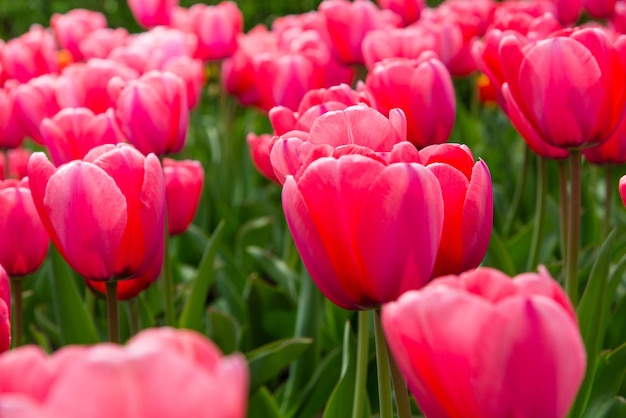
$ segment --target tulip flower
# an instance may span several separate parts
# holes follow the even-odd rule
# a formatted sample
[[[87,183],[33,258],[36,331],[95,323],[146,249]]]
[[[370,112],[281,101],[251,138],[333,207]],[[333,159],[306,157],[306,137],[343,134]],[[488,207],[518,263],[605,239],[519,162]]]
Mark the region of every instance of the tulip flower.
[[[7,160],[8,158],[8,168],[9,178],[20,180],[26,176],[27,170],[27,164],[32,151],[22,148],[9,149],[6,153],[0,153],[0,180],[7,180],[6,175],[5,177]]]
[[[48,250],[49,238],[35,207],[27,179],[19,181],[13,180],[5,180],[0,183],[0,234],[3,238],[0,242],[0,263],[11,277],[25,276],[37,270],[44,260]]]
[[[178,4],[178,0],[128,0],[127,2],[130,9],[137,22],[144,27],[148,28],[160,25],[169,25],[171,21],[173,10]]]
[[[195,59],[185,56],[178,56],[172,58],[165,62],[161,69],[164,71],[168,71],[180,77],[184,82],[186,89],[187,105],[188,109],[193,109],[200,100],[202,96],[202,91],[205,81],[205,68],[203,64],[200,60]]]
[[[0,148],[14,148],[19,147],[22,143],[25,135],[14,114],[14,95],[9,89],[0,88]]]
[[[626,206],[626,175],[622,177],[621,177],[619,181],[619,193],[623,204]]]
[[[505,36],[500,43],[500,59],[506,83],[502,88],[507,107],[507,112],[513,124],[536,153],[551,158],[564,158],[568,156],[567,149],[596,145],[608,139],[621,119],[626,100],[626,83],[623,77],[624,70],[623,51],[626,44],[626,38],[619,38],[614,43],[603,29],[590,27],[563,32],[548,39],[523,45],[517,37]]]
[[[12,78],[24,83],[35,77],[50,73],[54,73],[58,71],[58,66],[56,50],[56,43],[52,33],[39,25],[33,25],[28,32],[7,42],[2,49],[0,57],[0,63],[7,75],[7,78]]]
[[[565,418],[585,374],[586,356],[574,309],[563,291],[544,268],[540,267],[539,274],[525,273],[512,279],[495,269],[481,268],[456,276],[447,276],[435,280],[421,290],[407,292],[396,301],[382,306],[382,325],[391,351],[422,411],[426,417],[471,418],[532,417],[543,418]]]
[[[34,346],[22,347],[0,356],[0,412],[4,417],[6,411],[18,411],[26,416],[62,417],[81,416],[100,418],[115,416],[121,418],[146,417],[158,418],[195,416],[221,418],[244,418],[246,414],[249,374],[246,360],[241,354],[223,355],[217,347],[203,336],[191,331],[166,328],[152,328],[136,335],[124,346],[100,344],[89,347],[66,346],[48,356]],[[67,397],[68,393],[77,394],[75,398]]]
[[[488,167],[482,160],[475,162],[471,151],[466,145],[452,144],[431,145],[420,151],[421,162],[434,173],[441,185],[444,205],[444,220],[442,236],[438,254],[433,273],[433,277],[449,274],[457,274],[478,267],[485,256],[491,235],[493,215],[493,203],[491,177]]]
[[[163,168],[165,179],[168,214],[168,229],[170,235],[175,235],[184,232],[192,222],[197,210],[202,192],[204,181],[204,170],[200,162],[192,160],[179,161],[166,158],[163,161]]]
[[[50,153],[53,163],[58,166],[73,160],[82,159],[91,149],[103,144],[115,144],[125,141],[125,138],[116,124],[113,109],[101,114],[97,115],[87,108],[66,108],[57,113],[52,119],[47,118],[42,121],[40,129],[43,141]]]
[[[81,61],[84,57],[79,47],[80,42],[90,33],[97,29],[105,28],[107,25],[106,17],[101,13],[89,10],[79,8],[71,10],[64,14],[54,13],[50,20],[50,25],[55,34],[60,46],[68,51],[72,56],[74,61]]]
[[[586,160],[594,164],[600,165],[611,164],[622,164],[626,163],[626,118],[622,118],[619,124],[608,140],[600,145],[594,147],[583,149],[583,154]]]
[[[399,58],[385,60],[375,65],[366,78],[366,84],[375,99],[377,108],[384,114],[388,114],[391,109],[398,108],[404,112],[407,120],[407,139],[419,148],[447,141],[453,127],[456,111],[456,103],[454,89],[450,74],[444,65],[431,53],[426,52],[418,60],[412,60]]]
[[[11,334],[10,311],[10,301],[11,303],[10,293],[9,276],[0,264],[0,353],[7,351],[10,347],[11,343]],[[2,392],[2,388],[0,384],[0,392]]]
[[[126,84],[117,79],[113,79],[109,85],[109,91],[115,99],[115,113],[118,124],[130,143],[144,154],[153,153],[160,155],[177,152],[181,150],[184,144],[187,132],[188,120],[188,111],[185,85],[181,78],[171,72],[149,71],[136,80],[132,80]]]
[[[381,8],[390,10],[401,16],[404,24],[407,25],[418,20],[421,12],[427,5],[425,0],[377,0],[376,2]]]
[[[127,43],[129,39],[129,35],[127,30],[123,28],[100,28],[102,29],[97,29],[87,35],[80,43],[78,48],[86,60],[94,58],[99,58],[103,59],[108,57],[108,56],[114,49]]]
[[[422,288],[430,279],[440,241],[443,219],[443,202],[439,183],[433,173],[421,164],[398,161],[387,164],[372,156],[358,155],[344,155],[337,158],[325,157],[312,162],[296,175],[287,177],[282,191],[282,203],[285,216],[296,246],[312,279],[329,300],[345,309],[370,309],[395,299],[408,290]]]
[[[615,8],[616,0],[583,0],[583,4],[585,9],[592,17],[601,19],[608,18],[612,16]]]
[[[87,279],[105,281],[129,278],[144,273],[162,252],[164,236],[165,194],[164,180],[161,166],[155,155],[144,156],[128,144],[107,145],[94,148],[81,160],[75,160],[57,168],[41,153],[34,153],[29,162],[28,172],[33,199],[40,216],[54,244],[72,268]]]
[[[20,125],[23,132],[39,144],[43,143],[39,129],[39,125],[44,118],[54,116],[60,109],[56,96],[56,76],[47,74],[32,79],[27,83],[19,85],[13,89],[14,101],[14,116]]]

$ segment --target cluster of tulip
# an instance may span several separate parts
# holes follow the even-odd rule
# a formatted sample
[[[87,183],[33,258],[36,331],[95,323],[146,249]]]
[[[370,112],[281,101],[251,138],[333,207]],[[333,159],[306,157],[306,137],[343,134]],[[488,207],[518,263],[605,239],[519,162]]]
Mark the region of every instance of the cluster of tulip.
[[[380,417],[410,418],[417,409],[427,418],[563,417],[626,413],[626,404],[618,396],[626,367],[626,346],[604,347],[609,317],[626,263],[610,269],[615,234],[610,234],[613,183],[608,169],[601,248],[592,257],[593,273],[580,275],[582,157],[594,165],[626,164],[626,34],[626,2],[599,0],[553,1],[448,0],[431,8],[422,0],[323,0],[316,11],[276,18],[270,29],[261,24],[243,34],[243,16],[235,2],[179,8],[177,0],[128,0],[129,9],[146,31],[138,34],[108,27],[104,14],[80,9],[52,16],[49,28],[34,26],[25,34],[0,45],[0,287],[0,354],[0,387],[0,416],[243,417],[251,398],[262,416],[313,416],[323,409],[326,417],[368,415],[367,388],[370,312],[374,321]],[[57,253],[85,280],[85,288],[106,295],[110,341],[119,342],[118,300],[136,300],[162,275],[164,324],[195,329],[208,308],[209,279],[198,277],[178,322],[170,266],[169,236],[184,233],[195,218],[204,186],[204,168],[200,161],[164,158],[184,151],[189,128],[213,89],[205,89],[207,74],[220,71],[219,90],[268,117],[273,133],[246,134],[252,163],[280,194],[286,225],[308,275],[301,278],[296,336],[310,336],[306,317],[316,313],[315,290],[304,283],[311,281],[333,305],[358,314],[356,358],[348,391],[344,371],[330,401],[316,405],[313,386],[301,384],[305,361],[293,364],[288,382],[279,388],[282,410],[265,385],[286,366],[296,357],[293,343],[260,351],[223,357],[219,348],[199,334],[165,327],[138,332],[123,345],[64,346],[49,356],[38,347],[22,345],[23,278],[41,268],[51,240]],[[516,274],[481,265],[488,251],[494,223],[494,188],[490,169],[466,144],[448,143],[458,115],[458,84],[481,72],[480,98],[496,102],[537,158],[537,205],[526,265],[536,273]],[[559,169],[562,288],[539,261],[548,196],[545,185],[552,160]],[[218,227],[198,269],[209,277]],[[219,131],[224,147],[235,141],[227,127]],[[300,403],[290,404],[296,390],[307,390]],[[272,272],[289,270],[284,261],[272,263]],[[618,186],[626,206],[626,175]],[[611,361],[619,365],[603,387]],[[211,150],[212,158],[233,157]],[[254,285],[246,285],[246,294],[255,296]],[[350,328],[343,348],[350,349]]]

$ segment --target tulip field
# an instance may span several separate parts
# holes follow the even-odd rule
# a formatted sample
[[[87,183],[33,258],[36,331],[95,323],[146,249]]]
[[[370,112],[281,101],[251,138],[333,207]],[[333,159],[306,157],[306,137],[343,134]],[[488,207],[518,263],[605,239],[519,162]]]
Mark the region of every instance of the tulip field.
[[[626,418],[626,0],[303,0],[297,1],[43,0],[0,3],[0,418],[196,418]]]

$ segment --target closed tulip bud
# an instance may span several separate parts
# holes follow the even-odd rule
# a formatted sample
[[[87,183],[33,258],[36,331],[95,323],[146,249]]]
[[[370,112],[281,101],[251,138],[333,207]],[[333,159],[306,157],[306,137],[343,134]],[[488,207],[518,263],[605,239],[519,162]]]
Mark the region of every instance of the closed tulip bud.
[[[456,111],[456,102],[453,84],[450,74],[444,65],[431,53],[427,52],[421,55],[419,59],[415,60],[399,58],[386,60],[376,64],[367,77],[366,84],[374,96],[378,109],[384,114],[388,114],[391,109],[400,108],[405,114],[407,121],[407,139],[419,148],[447,141],[453,127]]]
[[[175,235],[184,232],[192,222],[198,208],[203,187],[204,181],[204,170],[200,162],[192,160],[179,161],[167,158],[163,160],[163,168],[165,179],[168,214],[168,227],[170,235]]]
[[[149,28],[160,25],[169,25],[171,21],[174,8],[178,5],[178,0],[128,0],[127,2],[130,9],[137,22],[145,28]]]
[[[447,276],[435,280],[421,290],[407,292],[396,301],[382,306],[382,326],[392,354],[425,416],[452,418],[493,418],[512,417],[565,418],[585,374],[586,354],[574,310],[564,292],[543,267],[538,274],[528,273],[511,278],[494,269],[481,268],[458,276]]]
[[[34,153],[29,162],[28,171],[33,199],[43,223],[56,247],[73,269],[88,279],[105,281],[129,278],[145,273],[163,251],[164,239],[163,227],[166,206],[163,172],[157,157],[153,155],[144,156],[131,146],[124,144],[112,145],[102,145],[93,149],[81,160],[75,160],[57,168],[41,153]]]
[[[433,273],[433,277],[449,274],[457,274],[478,267],[485,255],[491,237],[493,214],[492,182],[488,167],[483,160],[475,162],[471,151],[466,145],[452,144],[431,145],[420,151],[421,162],[434,173],[441,185],[444,204],[444,222],[442,236],[438,254]]]
[[[109,90],[113,97],[116,97],[115,112],[118,124],[130,143],[144,154],[153,153],[161,155],[180,151],[184,145],[187,132],[189,112],[188,110],[185,85],[181,78],[171,72],[149,71],[136,80],[132,80],[125,85],[114,78],[109,84]]]
[[[5,180],[0,182],[0,234],[3,238],[0,242],[0,263],[11,277],[25,276],[37,270],[45,258],[49,244],[49,238],[35,207],[27,179],[19,181],[13,180]]]
[[[430,280],[439,244],[443,222],[443,202],[439,183],[431,171],[419,163],[397,162],[386,164],[373,156],[357,155],[344,155],[337,158],[327,157],[316,160],[294,176],[288,176],[283,188],[282,203],[287,223],[304,264],[313,280],[325,296],[340,307],[347,309],[370,309],[395,299],[410,289],[419,289]]]
[[[91,149],[104,144],[116,144],[126,140],[116,124],[112,108],[105,113],[97,115],[87,108],[68,108],[60,111],[51,119],[46,118],[42,121],[40,129],[43,140],[50,153],[53,163],[58,166],[73,160],[82,159]]]

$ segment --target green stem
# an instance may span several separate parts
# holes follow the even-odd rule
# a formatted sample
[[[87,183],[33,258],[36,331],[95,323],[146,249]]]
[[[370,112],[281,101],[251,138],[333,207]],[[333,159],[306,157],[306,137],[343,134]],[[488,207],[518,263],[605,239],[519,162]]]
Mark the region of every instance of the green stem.
[[[601,237],[600,242],[603,242],[609,233],[611,222],[613,202],[614,189],[613,174],[613,167],[610,165],[606,165],[604,169],[605,190],[604,213],[604,217],[602,221],[601,228]]]
[[[540,156],[538,156],[537,165],[537,183],[536,196],[535,215],[530,254],[526,269],[528,271],[534,271],[537,267],[543,234],[543,229],[545,217],[545,210],[547,194],[547,183],[548,179],[547,172],[547,160]]]
[[[380,314],[378,311],[374,311],[375,335],[375,339],[377,366],[378,385],[380,409],[380,418],[393,418],[392,400],[390,374],[390,367],[384,333],[383,332],[380,318]]]
[[[367,369],[368,359],[369,337],[369,324],[368,311],[358,311],[358,328],[357,351],[357,365],[353,403],[352,418],[363,418],[365,402],[366,402],[366,389]]]
[[[117,287],[117,280],[109,280],[104,283],[106,283],[106,298],[107,308],[108,330],[109,341],[115,343],[120,343],[118,310]]]
[[[530,168],[530,158],[531,152],[528,146],[524,146],[524,151],[521,170],[521,175],[517,177],[517,182],[511,206],[507,214],[502,233],[502,238],[507,238],[509,235],[511,230],[521,203],[526,182],[528,172]]]
[[[20,346],[22,341],[23,325],[23,307],[22,278],[17,278],[11,277],[10,279],[12,296],[13,300],[12,305],[12,317],[13,321],[12,328],[12,344],[14,348]]]
[[[396,402],[396,406],[398,413],[398,418],[412,418],[411,408],[408,390],[406,380],[399,370],[392,353],[389,357],[389,361],[393,383]]]
[[[577,306],[578,300],[578,266],[579,250],[580,228],[581,196],[581,182],[582,160],[582,154],[580,150],[570,150],[570,180],[569,221],[567,247],[566,270],[567,273],[566,278],[565,287],[573,306]]]
[[[162,274],[162,284],[161,288],[165,312],[165,325],[170,326],[174,326],[175,322],[174,313],[174,305],[173,296],[174,290],[172,276],[172,271],[169,247],[171,238],[167,229],[167,215],[166,217],[166,228],[164,242],[164,254]]]
[[[560,192],[560,212],[561,248],[561,252],[563,260],[567,255],[566,251],[568,240],[569,210],[568,203],[570,199],[569,195],[568,186],[567,163],[567,159],[558,160],[558,165]]]
[[[141,324],[139,310],[139,302],[138,297],[134,297],[127,301],[127,305],[128,311],[131,336],[136,335],[141,329]]]

